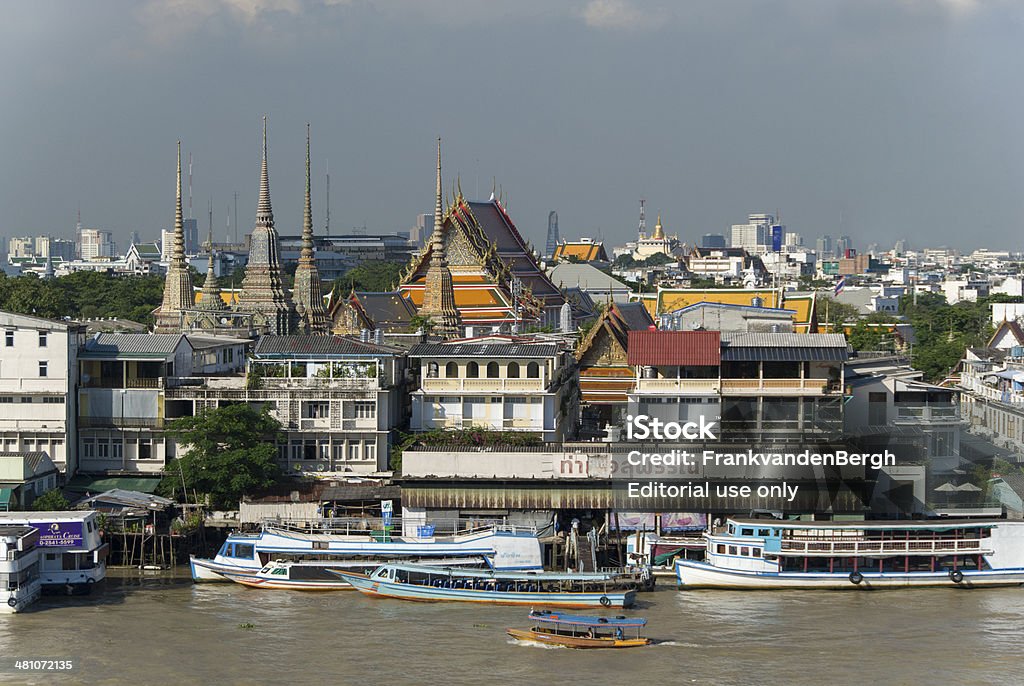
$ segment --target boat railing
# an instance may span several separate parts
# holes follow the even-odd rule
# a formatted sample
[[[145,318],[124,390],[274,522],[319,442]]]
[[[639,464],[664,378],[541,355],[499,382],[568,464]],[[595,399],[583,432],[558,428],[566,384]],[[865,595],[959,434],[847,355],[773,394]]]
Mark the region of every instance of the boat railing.
[[[303,519],[286,519],[268,518],[261,521],[262,528],[279,530],[297,533],[328,535],[372,536],[377,537],[387,532],[389,536],[402,536],[405,530],[401,518],[392,518],[386,526],[381,517],[337,517],[335,518]],[[411,536],[415,538],[428,538],[462,536],[471,534],[488,532],[527,533],[536,534],[536,528],[510,524],[506,520],[490,519],[463,520],[450,519],[432,520],[428,523],[419,521],[414,524],[407,522],[411,527]]]
[[[780,553],[785,554],[801,554],[811,556],[853,555],[884,554],[919,554],[930,555],[968,553],[975,554],[993,552],[982,546],[983,539],[941,539],[929,540],[923,539],[891,540],[855,540],[847,539],[825,540],[781,540]]]

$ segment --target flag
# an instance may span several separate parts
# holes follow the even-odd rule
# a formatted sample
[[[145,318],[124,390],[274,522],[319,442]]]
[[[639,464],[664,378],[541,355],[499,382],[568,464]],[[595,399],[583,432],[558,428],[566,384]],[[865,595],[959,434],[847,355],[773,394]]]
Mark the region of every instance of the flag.
[[[839,281],[836,284],[834,288],[834,296],[838,296],[843,290],[845,286],[845,277],[841,277]]]

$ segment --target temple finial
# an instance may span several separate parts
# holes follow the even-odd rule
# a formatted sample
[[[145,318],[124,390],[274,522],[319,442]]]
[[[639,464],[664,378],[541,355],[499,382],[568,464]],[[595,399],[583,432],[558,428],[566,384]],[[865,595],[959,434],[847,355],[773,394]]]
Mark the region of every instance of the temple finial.
[[[273,222],[273,215],[270,197],[269,186],[267,132],[267,118],[264,114],[263,121],[262,158],[260,187],[257,212],[257,222],[263,221],[264,224]]]
[[[443,213],[441,163],[441,137],[437,137],[437,154],[436,177],[436,191],[434,221],[434,233],[439,239],[441,230]]]
[[[311,165],[310,142],[310,125],[307,121],[306,177],[305,190],[305,201],[303,223],[302,246],[302,253],[304,257],[308,251],[310,257],[312,257],[313,242],[312,229],[311,186]]]

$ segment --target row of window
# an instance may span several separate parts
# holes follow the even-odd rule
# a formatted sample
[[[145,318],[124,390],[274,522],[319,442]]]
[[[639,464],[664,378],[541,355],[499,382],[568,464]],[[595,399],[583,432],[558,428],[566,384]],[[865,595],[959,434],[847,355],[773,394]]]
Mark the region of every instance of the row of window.
[[[544,398],[537,396],[468,396],[464,397],[456,396],[425,396],[423,400],[427,403],[442,404],[484,404],[488,403],[497,404],[503,403],[508,404],[541,404]]]
[[[122,440],[117,437],[108,438],[104,437],[87,437],[82,439],[82,459],[123,459],[125,445],[136,446],[137,459],[143,460],[156,459],[156,452],[153,448],[163,444],[163,438],[130,438]]]
[[[511,362],[507,364],[505,378],[520,378],[522,371],[521,365],[517,362]],[[486,378],[500,378],[500,364],[493,361],[486,364],[485,370]],[[459,378],[459,364],[453,361],[445,364],[445,378]],[[480,378],[480,366],[476,361],[471,361],[466,366],[466,378]],[[540,378],[540,367],[537,362],[533,361],[526,364],[526,378]],[[427,372],[427,378],[439,378],[439,364],[433,361],[428,363]]]
[[[726,554],[734,556],[740,555],[739,556],[759,558],[761,557],[761,547],[740,546],[719,544],[717,546],[717,553],[722,554]]]
[[[331,461],[337,462],[350,461],[376,461],[377,455],[377,446],[375,440],[354,440],[331,442],[319,442],[313,439],[302,441],[292,441],[278,446],[278,457],[281,462],[294,461]]]
[[[15,340],[15,330],[5,330],[5,347],[13,347]],[[38,347],[42,348],[47,347],[48,341],[48,332],[44,331],[38,331]]]
[[[302,412],[302,418],[307,419],[328,419],[330,416],[330,403],[326,401],[312,401],[303,403]],[[355,419],[372,419],[376,418],[376,403],[372,402],[354,402],[352,406]]]
[[[0,396],[0,404],[10,404],[14,403],[16,397],[20,398],[19,402],[24,404],[36,402],[36,398],[32,396],[16,396],[6,395],[4,396]],[[45,404],[65,404],[66,400],[65,396],[41,396],[39,401]]]

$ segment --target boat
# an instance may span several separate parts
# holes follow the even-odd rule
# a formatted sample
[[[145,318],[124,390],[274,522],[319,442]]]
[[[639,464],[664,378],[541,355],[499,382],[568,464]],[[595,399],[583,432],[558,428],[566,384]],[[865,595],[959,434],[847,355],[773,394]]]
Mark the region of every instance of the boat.
[[[352,585],[328,573],[329,568],[320,563],[311,564],[299,562],[275,561],[255,573],[233,572],[224,572],[223,576],[227,579],[248,587],[255,588],[281,590],[321,591],[352,590]]]
[[[337,563],[342,562],[360,563],[365,570],[389,561],[427,561],[439,559],[460,558],[504,570],[538,570],[542,568],[542,552],[536,529],[495,522],[476,523],[470,526],[457,522],[410,527],[415,535],[395,535],[379,520],[334,518],[308,521],[271,520],[263,522],[258,533],[231,533],[212,560],[190,556],[191,575],[195,582],[226,581],[225,573],[255,575],[273,560]],[[395,519],[398,530],[402,530],[401,524]]]
[[[744,589],[805,588],[820,589],[867,589],[928,586],[967,588],[986,586],[1015,586],[1024,583],[1024,522],[999,520],[794,521],[730,518],[722,531],[706,533],[706,557],[704,561],[677,559],[675,567],[679,589],[719,588]]]
[[[509,572],[489,570],[471,570],[410,564],[383,564],[369,574],[331,570],[329,571],[368,596],[420,601],[456,601],[514,605],[536,605],[575,608],[598,607],[630,607],[635,602],[636,590],[626,587],[633,584],[632,578],[613,573]]]
[[[21,612],[41,596],[42,586],[39,574],[39,562],[41,555],[37,546],[41,532],[37,528],[22,524],[0,524],[0,578],[3,582],[0,586],[0,614]]]
[[[648,622],[644,618],[610,617],[570,615],[548,611],[533,610],[528,617],[536,623],[528,630],[509,628],[507,634],[518,640],[531,641],[548,645],[556,645],[580,649],[621,648],[637,647],[651,644],[650,638],[642,636],[642,631]]]

